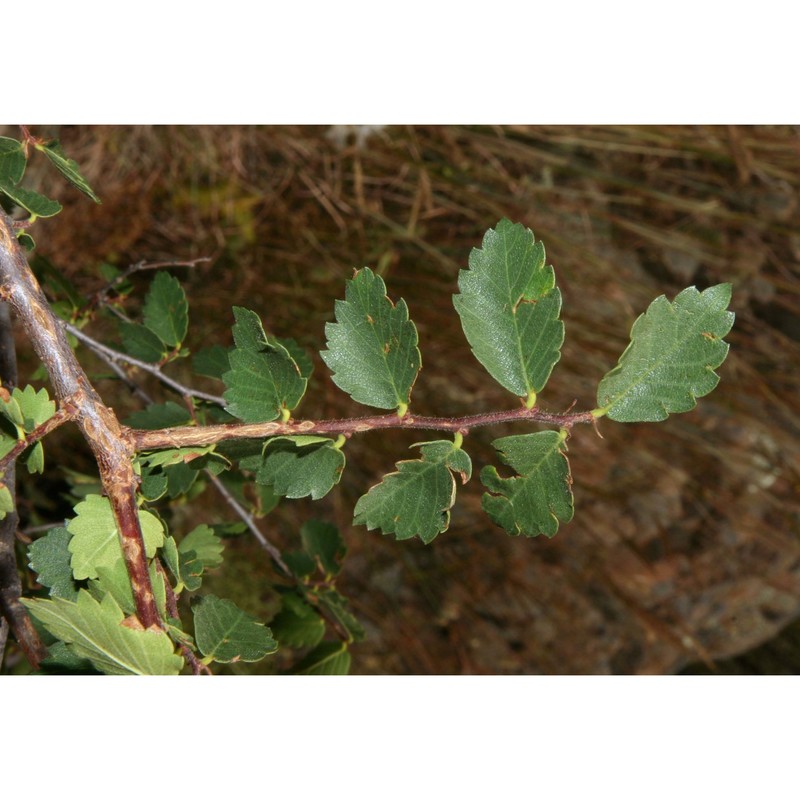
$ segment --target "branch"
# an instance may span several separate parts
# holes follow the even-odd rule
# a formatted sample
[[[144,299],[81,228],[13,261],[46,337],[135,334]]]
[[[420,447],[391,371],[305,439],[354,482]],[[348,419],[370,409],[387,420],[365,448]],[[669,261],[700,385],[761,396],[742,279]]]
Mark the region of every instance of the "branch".
[[[30,446],[66,422],[74,418],[77,410],[68,406],[57,410],[54,415],[18,441],[6,455],[0,459],[0,480],[3,479],[11,464]]]
[[[105,406],[81,367],[68,343],[61,323],[54,315],[19,246],[11,219],[0,209],[0,293],[18,315],[37,355],[46,367],[60,406],[76,408],[75,420],[94,454],[105,493],[108,497],[115,517],[139,619],[144,627],[160,626],[160,619],[150,580],[134,490],[137,480],[132,463],[134,449],[127,430],[121,426],[112,410]]]
[[[160,381],[185,397],[195,397],[222,406],[226,405],[224,398],[197,390],[191,388],[165,375],[159,366],[146,362],[113,349],[97,341],[70,323],[60,322],[66,330],[100,356],[117,363],[122,362],[136,367],[154,376]]]
[[[224,441],[285,435],[342,434],[346,436],[374,430],[397,429],[424,429],[466,434],[474,428],[514,421],[532,421],[552,424],[570,430],[574,424],[596,422],[591,411],[560,414],[547,412],[537,407],[531,409],[523,408],[454,418],[415,416],[409,413],[403,417],[392,414],[333,420],[296,420],[285,422],[248,423],[170,428],[154,430],[129,429],[128,432],[137,451],[141,451],[214,444]]]

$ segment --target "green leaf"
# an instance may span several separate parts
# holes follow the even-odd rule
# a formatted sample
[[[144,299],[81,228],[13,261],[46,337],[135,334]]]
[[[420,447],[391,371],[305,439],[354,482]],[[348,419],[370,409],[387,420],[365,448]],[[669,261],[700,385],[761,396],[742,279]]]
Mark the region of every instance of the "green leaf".
[[[77,598],[78,591],[74,581],[70,563],[71,555],[68,546],[71,536],[65,527],[54,527],[45,536],[33,542],[28,549],[29,566],[37,575],[37,582],[48,588],[50,596],[73,600]]]
[[[178,553],[193,551],[204,568],[213,568],[222,564],[224,545],[212,528],[205,524],[201,524],[184,537],[178,545]]]
[[[346,462],[343,452],[334,446],[334,441],[328,438],[312,436],[281,436],[267,440],[263,458],[256,474],[256,482],[270,487],[277,495],[295,499],[310,495],[314,501],[322,498],[339,482]]]
[[[30,474],[42,474],[44,471],[44,452],[42,442],[39,441],[29,448],[26,451],[19,459],[27,468]]]
[[[266,422],[285,416],[298,405],[306,390],[308,380],[302,376],[300,369],[287,350],[277,339],[266,335],[257,314],[244,308],[234,307],[235,324],[233,328],[235,347],[228,355],[231,369],[222,376],[227,389],[224,393],[228,412],[245,422]]]
[[[57,141],[52,141],[45,144],[36,145],[36,149],[44,153],[58,170],[70,183],[97,203],[101,202],[80,172],[78,164],[73,160],[68,158]]]
[[[354,514],[354,524],[365,524],[369,529],[380,528],[384,534],[392,533],[400,540],[417,536],[428,544],[449,526],[450,510],[455,500],[456,485],[452,472],[458,472],[464,484],[471,475],[471,462],[468,455],[449,441],[441,440],[414,446],[421,446],[422,459],[403,461],[396,463],[398,471],[385,476],[383,481],[358,500]]]
[[[282,338],[274,337],[274,340],[285,348],[297,365],[302,377],[308,380],[311,376],[313,372],[313,362],[305,349],[301,346],[292,338]]]
[[[14,185],[18,184],[23,177],[27,161],[24,150],[23,145],[20,141],[6,137],[0,137],[0,186],[3,184],[9,184]]]
[[[179,552],[178,557],[178,576],[179,583],[175,590],[177,594],[185,587],[189,592],[198,590],[202,584],[202,577],[204,569],[203,563],[194,550],[184,550]]]
[[[107,674],[128,675],[177,675],[183,667],[183,659],[175,654],[171,639],[162,631],[136,630],[122,625],[124,615],[112,596],[108,593],[99,604],[86,590],[79,590],[76,603],[62,598],[44,599],[25,599],[21,601],[49,632],[69,645],[72,652],[79,657],[86,658],[99,670]]]
[[[486,466],[481,473],[481,480],[490,492],[483,495],[482,506],[492,520],[512,535],[536,536],[542,533],[551,538],[558,531],[559,521],[567,522],[573,517],[573,501],[569,466],[566,456],[566,432],[544,431],[536,433],[504,437],[492,442],[503,462],[516,470],[518,477],[501,478],[493,466]]]
[[[192,605],[195,630],[195,638],[198,648],[207,659],[212,659],[221,663],[229,663],[239,661],[254,662],[277,650],[277,643],[272,636],[270,629],[236,606],[232,601],[221,599],[213,595],[206,595]]]
[[[107,593],[113,596],[117,604],[126,615],[132,615],[136,613],[136,608],[127,568],[123,560],[118,560],[111,566],[101,566],[97,567],[98,577],[89,581],[88,588],[93,597],[100,602]],[[166,598],[163,577],[159,573],[155,563],[151,562],[148,568],[152,588],[157,607],[162,617],[166,617],[165,602]]]
[[[630,343],[620,358],[617,366],[604,376],[598,387],[596,416],[608,415],[611,419],[621,422],[662,421],[670,414],[688,411],[695,407],[697,398],[708,395],[716,386],[720,378],[714,371],[726,358],[730,346],[722,338],[731,330],[735,315],[727,310],[731,297],[731,284],[719,284],[700,292],[694,287],[685,288],[671,304],[663,295],[653,301],[632,327]]]
[[[185,293],[179,281],[167,272],[159,272],[151,284],[144,303],[143,316],[144,325],[166,345],[173,347],[179,346],[185,337],[188,330],[188,305]]]
[[[172,401],[168,401],[163,404],[151,404],[144,410],[134,412],[124,421],[128,426],[141,429],[150,430],[180,426],[192,422],[192,417],[188,410]]]
[[[345,642],[322,642],[309,654],[294,666],[291,673],[310,675],[347,675],[350,669],[351,657]]]
[[[156,334],[143,325],[120,320],[118,326],[123,348],[126,353],[136,358],[149,363],[157,363],[164,359],[167,353],[164,345]]]
[[[317,520],[310,520],[301,527],[301,537],[303,548],[309,556],[315,560],[324,574],[334,576],[341,570],[341,563],[346,551],[344,542],[336,526]]]
[[[143,470],[139,490],[141,494],[147,501],[152,502],[161,498],[166,494],[168,487],[168,478],[159,467],[159,471],[155,472],[148,470]]]
[[[320,354],[332,373],[333,382],[347,393],[357,402],[370,406],[387,409],[397,408],[404,414],[421,364],[416,326],[409,319],[408,308],[402,299],[395,306],[387,296],[384,281],[367,267],[355,273],[354,279],[347,282],[346,299],[335,303],[336,323],[326,323],[327,350]]]
[[[545,250],[541,242],[536,242],[533,233],[522,225],[503,219],[485,234],[481,249],[473,249],[469,261],[469,269],[459,272],[459,293],[453,297],[455,307],[461,318],[462,326],[475,356],[495,380],[512,393],[528,399],[530,406],[534,404],[536,394],[542,390],[560,356],[560,349],[564,339],[564,325],[559,319],[561,296],[556,286],[553,268],[545,265]]]
[[[311,606],[295,593],[291,592],[283,596],[281,609],[270,623],[270,628],[279,645],[294,648],[315,647],[322,639],[325,632],[325,622]]]
[[[56,411],[56,403],[50,399],[47,390],[43,388],[37,391],[30,385],[26,385],[23,389],[15,388],[11,396],[16,400],[22,415],[25,431],[29,433],[52,417]]]
[[[86,499],[76,505],[74,509],[76,517],[67,522],[67,528],[72,537],[68,547],[72,555],[71,566],[76,580],[98,577],[97,567],[113,567],[123,556],[113,512],[107,498],[97,495],[88,495]],[[159,519],[148,511],[139,510],[139,517],[144,539],[145,551],[148,558],[152,558],[157,550],[163,543],[164,531],[163,526]]]
[[[26,210],[35,217],[45,218],[54,216],[62,210],[61,204],[42,195],[34,191],[13,185],[7,182],[0,182],[0,192],[4,193],[15,203]]]
[[[213,345],[213,346],[199,350],[192,356],[192,366],[195,373],[205,376],[221,380],[224,373],[230,370],[230,364],[228,356],[228,350],[220,345]]]
[[[8,488],[4,483],[0,482],[0,520],[4,519],[8,514],[13,512],[15,508],[14,498],[12,496]]]
[[[337,620],[352,638],[353,641],[362,641],[365,637],[365,631],[357,619],[349,610],[347,601],[344,596],[334,589],[330,588],[324,588],[317,593],[318,604]]]

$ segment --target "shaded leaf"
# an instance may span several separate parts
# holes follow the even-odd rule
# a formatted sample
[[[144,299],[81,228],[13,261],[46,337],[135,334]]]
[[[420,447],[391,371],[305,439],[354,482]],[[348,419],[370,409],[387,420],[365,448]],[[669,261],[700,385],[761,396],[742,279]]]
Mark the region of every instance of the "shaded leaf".
[[[98,577],[97,567],[113,567],[118,560],[124,559],[111,506],[107,498],[97,495],[88,495],[86,499],[76,505],[74,509],[76,517],[67,522],[67,528],[72,537],[69,544],[69,549],[72,554],[71,564],[75,580]],[[152,559],[158,547],[163,544],[164,530],[161,521],[149,511],[139,510],[139,516],[147,557]]]
[[[417,536],[427,544],[449,527],[450,511],[455,499],[456,487],[453,472],[458,472],[465,483],[471,474],[471,462],[468,455],[449,441],[441,440],[419,445],[423,457],[418,460],[401,461],[396,464],[398,471],[385,476],[383,481],[358,500],[354,513],[354,524],[365,524],[369,529],[380,528],[384,534],[394,533],[397,539],[406,539]]]
[[[327,575],[337,575],[341,568],[341,562],[346,552],[345,544],[338,530],[334,525],[317,520],[310,520],[301,527],[301,539],[304,551],[319,564],[321,571]]]
[[[4,184],[17,185],[23,177],[27,162],[22,142],[6,137],[0,137],[0,188]]]
[[[207,595],[192,604],[197,648],[208,658],[223,663],[242,661],[252,662],[260,660],[265,656],[276,651],[277,643],[272,636],[270,629],[236,606],[232,601],[221,599],[213,595]]]
[[[362,641],[365,637],[365,631],[357,619],[348,608],[347,599],[336,590],[331,588],[326,588],[319,591],[317,596],[320,607],[324,608],[335,618],[349,634],[353,641]]]
[[[0,482],[0,520],[4,519],[8,514],[14,511],[15,507],[14,500],[8,488],[4,483]]]
[[[90,198],[96,203],[100,204],[100,200],[91,188],[86,180],[81,173],[78,164],[72,159],[68,158],[57,141],[52,141],[45,144],[36,145],[37,150],[42,151],[63,176],[74,186]]]
[[[29,566],[37,575],[37,582],[48,588],[50,596],[60,597],[74,601],[77,597],[78,591],[74,581],[70,563],[71,555],[68,546],[71,536],[65,527],[54,527],[45,536],[33,542],[28,549]]]
[[[54,216],[62,210],[61,204],[42,195],[34,191],[13,185],[7,182],[0,182],[0,192],[4,193],[15,203],[26,210],[35,217],[45,218]]]
[[[128,426],[141,429],[153,430],[184,425],[189,423],[193,420],[187,408],[172,401],[168,401],[163,404],[151,404],[145,409],[133,413],[124,421]]]
[[[387,409],[397,408],[404,412],[421,364],[416,326],[409,319],[408,308],[402,299],[395,306],[387,296],[384,281],[367,267],[355,273],[354,279],[347,282],[346,299],[335,303],[336,323],[327,323],[325,329],[328,349],[320,354],[332,373],[333,382],[346,392],[357,402],[370,406]]]
[[[492,520],[512,535],[536,536],[542,533],[551,538],[558,531],[559,521],[566,522],[573,517],[573,501],[569,466],[566,456],[566,432],[544,431],[531,434],[503,437],[492,442],[502,461],[517,471],[518,477],[501,478],[494,466],[487,466],[481,472],[481,480],[490,492],[483,495],[482,506]]]
[[[334,441],[328,438],[312,436],[285,436],[268,439],[261,462],[256,473],[256,481],[270,487],[278,495],[293,499],[309,496],[314,500],[322,498],[339,482],[346,460],[342,451],[334,446]]]
[[[192,356],[192,365],[193,369],[197,374],[222,380],[222,375],[230,369],[230,364],[228,356],[228,349],[218,345],[213,345],[213,346],[199,350]]]
[[[128,675],[177,675],[183,666],[183,659],[175,654],[171,640],[163,631],[137,630],[121,625],[125,616],[112,596],[108,593],[99,604],[86,590],[80,590],[76,602],[57,597],[52,599],[21,599],[23,603],[34,617],[40,621],[50,633],[69,645],[70,650],[80,658],[86,658],[99,670],[107,674]]]
[[[637,319],[632,328],[630,342],[617,364],[600,382],[597,393],[598,411],[619,422],[662,421],[671,413],[685,412],[695,407],[697,398],[708,395],[716,386],[720,378],[714,371],[726,358],[730,346],[722,338],[731,330],[735,315],[727,310],[731,297],[731,284],[720,284],[699,292],[694,286],[683,290],[671,304],[663,295],[651,303],[646,312]]]
[[[227,411],[245,422],[262,422],[274,420],[295,408],[306,391],[307,379],[301,376],[300,369],[286,349],[274,338],[266,335],[257,314],[244,308],[233,307],[236,323],[232,329],[236,346],[228,355],[231,369],[222,376],[227,388],[223,395],[227,404]]]
[[[178,546],[178,553],[194,552],[204,568],[213,568],[222,564],[224,545],[212,528],[202,523],[194,529],[181,540]]]
[[[157,335],[143,325],[136,323],[120,320],[117,324],[124,351],[133,357],[149,363],[156,363],[162,361],[167,355],[166,348]]]
[[[270,623],[270,628],[279,645],[296,648],[315,647],[322,639],[325,632],[325,622],[313,608],[303,599],[295,593],[291,592],[283,595],[281,609]]]
[[[188,330],[188,305],[185,293],[179,281],[167,272],[159,272],[152,282],[146,296],[143,311],[143,324],[167,346],[176,347],[181,344]]]
[[[474,354],[494,379],[510,392],[535,402],[535,395],[542,390],[559,358],[564,338],[564,326],[560,320],[561,296],[556,286],[553,268],[545,265],[545,250],[541,242],[536,242],[533,233],[522,225],[503,219],[485,234],[481,249],[473,249],[469,261],[469,269],[459,272],[459,294],[454,296],[453,301]]]
[[[352,658],[345,642],[322,642],[310,653],[294,666],[292,670],[292,674],[319,675],[348,675]]]

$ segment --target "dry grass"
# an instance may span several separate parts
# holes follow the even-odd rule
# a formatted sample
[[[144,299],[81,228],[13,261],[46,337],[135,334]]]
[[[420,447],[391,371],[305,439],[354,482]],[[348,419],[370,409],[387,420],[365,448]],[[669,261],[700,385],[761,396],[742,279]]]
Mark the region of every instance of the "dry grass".
[[[631,323],[655,295],[726,281],[733,283],[737,320],[720,387],[693,412],[657,426],[602,424],[603,441],[583,429],[570,442],[577,518],[553,540],[511,540],[482,516],[478,481],[463,490],[449,531],[432,546],[398,543],[350,525],[353,502],[390,466],[416,437],[374,433],[348,446],[349,465],[341,488],[319,504],[287,503],[270,519],[276,538],[290,542],[300,519],[330,515],[345,531],[351,554],[341,585],[368,626],[371,639],[356,650],[355,669],[366,672],[542,672],[546,673],[671,672],[692,661],[725,657],[768,639],[800,612],[800,547],[798,543],[800,336],[800,134],[795,128],[588,127],[401,127],[377,132],[361,147],[336,148],[322,128],[64,128],[60,133],[65,149],[80,163],[105,203],[95,208],[67,187],[59,194],[66,212],[41,227],[38,249],[89,291],[97,285],[97,263],[212,256],[213,262],[185,276],[192,309],[194,345],[228,341],[233,303],[255,308],[278,335],[293,335],[315,353],[324,347],[324,326],[352,268],[369,264],[384,276],[393,297],[404,297],[419,328],[424,367],[413,396],[417,413],[458,414],[514,404],[471,357],[449,299],[472,246],[503,215],[526,224],[545,242],[563,292],[567,342],[542,402],[552,409],[594,406],[594,386],[623,349]],[[302,410],[307,417],[361,413],[330,381],[318,357],[314,388]],[[476,468],[491,458],[490,439],[515,428],[470,436]],[[111,399],[117,389],[105,382],[100,390]]]

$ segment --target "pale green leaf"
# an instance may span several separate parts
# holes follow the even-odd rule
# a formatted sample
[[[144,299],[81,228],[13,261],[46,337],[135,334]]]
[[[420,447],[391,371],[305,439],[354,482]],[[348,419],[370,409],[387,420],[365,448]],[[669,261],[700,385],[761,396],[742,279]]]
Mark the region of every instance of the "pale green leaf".
[[[185,293],[179,281],[173,276],[165,272],[159,272],[152,282],[146,296],[143,311],[143,324],[167,346],[176,347],[181,344],[188,330],[188,305]]]
[[[57,141],[52,141],[45,144],[37,145],[37,149],[44,153],[61,174],[74,186],[89,197],[95,202],[100,204],[100,200],[91,188],[86,180],[81,173],[78,165],[73,159],[68,158]]]
[[[622,422],[659,421],[666,419],[669,414],[688,411],[695,407],[697,398],[708,395],[716,386],[720,378],[714,371],[726,358],[730,346],[722,338],[731,330],[735,315],[727,310],[731,297],[731,284],[719,284],[700,292],[694,287],[685,288],[671,304],[663,295],[652,302],[646,312],[637,319],[631,331],[631,341],[616,365],[600,382],[597,393],[598,415],[607,414],[611,419]]]
[[[52,635],[67,643],[74,654],[87,659],[101,672],[120,675],[177,675],[183,667],[183,659],[175,654],[172,642],[164,631],[136,630],[122,625],[124,614],[110,593],[99,604],[86,590],[80,590],[75,603],[62,598],[42,599],[25,599],[21,601]]]
[[[332,373],[333,382],[346,392],[357,402],[370,406],[387,409],[397,408],[404,411],[410,401],[410,394],[421,365],[417,331],[414,323],[409,320],[408,308],[402,299],[395,305],[387,296],[384,281],[367,267],[355,273],[354,279],[347,282],[346,299],[335,303],[336,323],[326,323],[327,350],[320,354]]]
[[[17,403],[23,418],[24,430],[29,433],[52,417],[56,411],[56,404],[50,398],[46,389],[35,390],[32,385],[26,385],[24,389],[14,388],[12,396]]]
[[[195,528],[180,541],[178,548],[178,553],[194,552],[204,568],[213,568],[219,566],[223,561],[224,546],[221,540],[208,525],[202,524]]]
[[[205,595],[192,605],[195,630],[195,639],[199,650],[208,658],[223,663],[229,663],[239,661],[254,662],[277,650],[277,643],[272,636],[270,629],[236,606],[232,601],[221,599],[213,595]]]
[[[536,242],[533,233],[522,225],[503,219],[485,234],[481,249],[473,249],[469,261],[469,269],[459,273],[459,293],[452,299],[462,321],[462,327],[476,357],[498,383],[514,394],[534,400],[536,394],[542,390],[560,356],[560,349],[564,339],[564,326],[560,320],[561,296],[556,286],[553,268],[545,265],[545,251],[541,242]]]
[[[228,412],[245,422],[262,422],[274,420],[295,408],[306,391],[307,379],[302,376],[300,369],[287,350],[277,339],[266,335],[257,314],[244,308],[233,307],[236,323],[233,328],[235,347],[228,355],[231,369],[222,376],[227,389],[224,393]]]
[[[19,461],[26,466],[30,474],[42,474],[44,471],[44,452],[42,442],[40,441],[27,449],[25,453],[20,457]]]
[[[27,161],[22,142],[6,137],[0,137],[0,187],[4,184],[17,185],[23,177]]]
[[[111,566],[97,566],[98,578],[89,581],[88,590],[99,602],[107,594],[111,594],[122,611],[127,615],[132,615],[136,613],[136,606],[125,561],[120,559]],[[151,562],[148,567],[151,585],[158,610],[162,617],[166,617],[166,610],[165,606],[166,598],[164,582],[155,562]]]
[[[97,568],[101,566],[106,567],[113,567],[123,556],[113,512],[107,498],[97,495],[88,495],[85,500],[75,506],[76,517],[67,522],[67,528],[72,537],[68,547],[72,555],[71,566],[76,580],[98,577]],[[163,544],[164,532],[163,525],[157,517],[148,511],[139,510],[139,517],[144,539],[145,551],[148,558],[153,558],[158,547]]]
[[[427,544],[449,527],[450,511],[455,499],[456,487],[453,472],[459,473],[463,483],[470,478],[471,463],[468,455],[449,441],[443,440],[420,444],[422,459],[397,462],[398,471],[385,476],[383,481],[358,500],[354,513],[354,524],[364,524],[371,530],[379,527],[384,534],[394,533],[397,539],[407,539],[417,536]]]
[[[536,536],[542,533],[551,538],[558,531],[559,521],[566,522],[573,517],[573,501],[569,466],[566,456],[565,432],[544,431],[535,433],[504,437],[492,442],[503,462],[517,471],[517,477],[501,478],[494,466],[486,466],[481,473],[481,480],[490,492],[483,495],[482,506],[492,520],[512,535]]]
[[[334,525],[317,520],[310,520],[301,527],[301,539],[304,551],[318,563],[322,572],[327,575],[337,575],[341,568],[341,563],[346,551],[345,544],[338,530]]]
[[[54,527],[45,536],[33,542],[28,549],[29,566],[37,574],[37,582],[49,589],[50,596],[55,596],[74,601],[77,597],[78,591],[74,581],[70,563],[71,557],[68,546],[71,537],[66,528],[62,527]]]
[[[316,675],[347,675],[350,669],[351,657],[345,642],[323,642],[292,668],[293,674]]]
[[[8,488],[4,483],[0,482],[0,520],[4,519],[8,514],[14,511],[15,507],[14,499],[11,494]]]
[[[62,210],[61,204],[42,195],[32,190],[13,185],[7,182],[0,182],[0,192],[4,193],[15,203],[36,217],[46,218],[54,216]]]
[[[322,498],[338,483],[347,461],[342,451],[334,447],[334,441],[325,437],[304,436],[273,437],[267,442],[263,457],[256,473],[256,482],[270,487],[277,495],[294,499],[309,496],[314,500]]]

